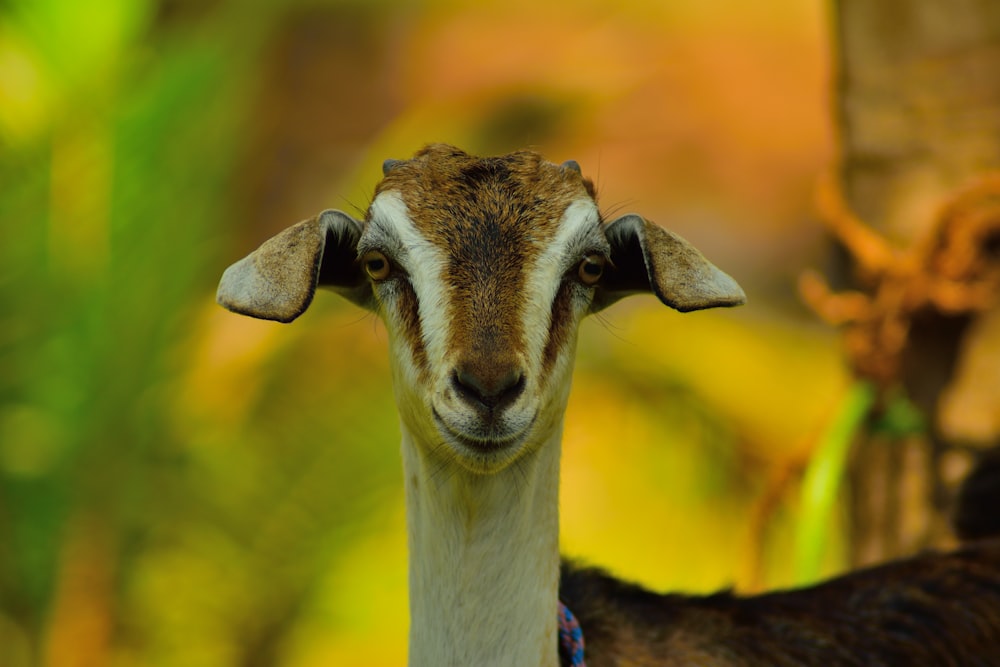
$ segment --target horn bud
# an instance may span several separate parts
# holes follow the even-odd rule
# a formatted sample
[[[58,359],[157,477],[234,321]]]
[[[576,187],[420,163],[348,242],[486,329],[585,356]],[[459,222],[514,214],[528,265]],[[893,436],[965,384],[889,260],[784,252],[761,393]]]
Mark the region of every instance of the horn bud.
[[[561,168],[565,171],[572,171],[578,174],[582,175],[582,171],[580,166],[578,162],[574,160],[568,160],[561,164]]]
[[[383,175],[385,176],[398,167],[406,162],[405,160],[391,159],[387,159],[383,162],[382,167]]]

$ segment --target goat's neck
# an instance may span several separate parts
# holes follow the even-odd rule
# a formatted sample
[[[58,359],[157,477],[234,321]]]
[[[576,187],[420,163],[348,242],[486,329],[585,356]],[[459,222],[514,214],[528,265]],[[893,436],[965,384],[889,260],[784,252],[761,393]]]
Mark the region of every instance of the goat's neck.
[[[550,667],[557,665],[557,614],[559,566],[558,539],[558,495],[561,424],[556,424],[536,449],[498,474],[478,475],[457,467],[442,467],[426,447],[418,445],[403,424],[403,451],[408,525],[411,627],[409,664],[413,667],[487,666]]]

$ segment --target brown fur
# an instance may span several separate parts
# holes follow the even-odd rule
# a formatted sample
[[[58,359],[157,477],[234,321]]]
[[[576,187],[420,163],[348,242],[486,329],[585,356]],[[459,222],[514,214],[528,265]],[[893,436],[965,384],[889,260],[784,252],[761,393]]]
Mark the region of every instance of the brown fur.
[[[542,366],[544,374],[548,374],[558,358],[560,352],[567,341],[572,335],[572,320],[570,313],[572,306],[572,292],[573,286],[566,282],[558,291],[552,305],[552,312],[549,336],[543,354]]]
[[[563,564],[559,597],[578,618],[585,636],[587,667],[670,667],[688,665],[703,667],[984,667],[1000,665],[1000,523],[995,519],[1000,500],[1000,449],[986,455],[966,481],[955,519],[963,534],[980,538],[951,553],[930,553],[850,573],[813,587],[741,598],[726,592],[708,596],[661,595],[615,579],[600,571]]]
[[[430,369],[421,331],[418,297],[409,283],[401,283],[397,288],[397,298],[399,302],[398,311],[400,318],[401,331],[408,341],[413,357],[413,361],[422,379],[429,377]]]
[[[810,588],[742,598],[725,593],[702,597],[658,594],[613,579],[598,570],[563,567],[560,597],[577,616],[584,631],[588,667],[697,665],[707,667],[773,667],[815,665],[825,667],[927,667],[1000,665],[1000,540],[980,542],[953,553],[925,555],[850,574]]]
[[[415,226],[427,241],[447,251],[450,261],[445,270],[452,293],[449,300],[450,347],[464,351],[461,363],[487,385],[499,385],[509,375],[518,355],[525,355],[525,343],[518,309],[523,297],[524,266],[530,266],[552,238],[567,207],[574,201],[593,197],[593,186],[576,171],[545,162],[536,152],[522,151],[498,157],[479,158],[447,145],[430,145],[409,160],[391,164],[375,195],[389,191],[399,192]]]

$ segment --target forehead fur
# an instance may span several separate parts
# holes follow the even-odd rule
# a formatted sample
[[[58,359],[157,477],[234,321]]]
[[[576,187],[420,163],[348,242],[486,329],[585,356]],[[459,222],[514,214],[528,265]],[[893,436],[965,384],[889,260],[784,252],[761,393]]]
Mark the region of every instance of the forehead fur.
[[[388,191],[398,192],[406,206],[414,224],[425,237],[455,250],[455,243],[483,233],[499,232],[501,223],[506,234],[544,236],[548,227],[554,227],[569,204],[580,199],[595,199],[593,183],[572,169],[565,169],[546,161],[534,151],[520,151],[497,157],[475,157],[451,146],[436,144],[424,148],[411,159],[400,163],[387,174],[376,190],[376,195]],[[524,241],[523,237],[509,240]]]

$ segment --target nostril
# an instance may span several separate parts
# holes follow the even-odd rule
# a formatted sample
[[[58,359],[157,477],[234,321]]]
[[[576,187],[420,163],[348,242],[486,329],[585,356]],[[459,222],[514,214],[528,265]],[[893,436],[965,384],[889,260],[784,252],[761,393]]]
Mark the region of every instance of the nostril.
[[[513,402],[523,393],[525,386],[525,379],[522,373],[518,372],[510,378],[510,382],[504,387],[499,397],[501,405],[507,405]]]
[[[452,372],[451,382],[453,387],[460,397],[469,402],[482,402],[483,390],[474,375],[460,370],[456,370]]]
[[[523,393],[525,386],[525,379],[523,373],[518,369],[509,369],[503,372],[488,373],[476,372],[460,365],[453,371],[451,379],[452,385],[456,392],[467,402],[490,409],[502,408],[512,403]]]

